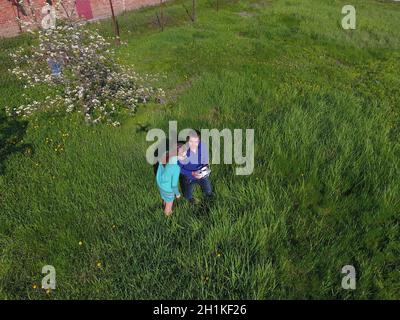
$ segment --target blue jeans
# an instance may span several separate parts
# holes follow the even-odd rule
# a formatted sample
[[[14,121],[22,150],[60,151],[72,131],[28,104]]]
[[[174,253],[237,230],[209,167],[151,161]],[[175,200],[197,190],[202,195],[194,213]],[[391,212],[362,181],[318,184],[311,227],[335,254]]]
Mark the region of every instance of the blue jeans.
[[[51,70],[51,75],[54,76],[60,76],[61,72],[61,65],[56,61],[52,59],[48,61],[48,63]]]
[[[181,187],[183,192],[183,196],[188,200],[191,200],[193,196],[193,188],[195,184],[199,184],[201,188],[203,193],[207,196],[211,196],[212,194],[212,189],[211,184],[208,178],[209,177],[205,177],[200,179],[195,179],[189,180],[186,176],[182,175],[181,176]]]

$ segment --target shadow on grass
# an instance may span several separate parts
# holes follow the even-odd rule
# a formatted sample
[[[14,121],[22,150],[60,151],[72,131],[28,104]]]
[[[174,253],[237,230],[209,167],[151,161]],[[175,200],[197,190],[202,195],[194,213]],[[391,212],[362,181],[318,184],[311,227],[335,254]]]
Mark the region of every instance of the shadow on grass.
[[[199,217],[204,216],[208,216],[211,210],[214,206],[215,202],[215,193],[212,197],[206,196],[203,195],[201,199],[199,204],[194,205],[194,214]]]
[[[197,217],[198,218],[207,217],[214,206],[216,202],[215,195],[215,194],[211,197],[203,195],[199,198],[195,198],[197,199],[195,203],[191,203],[182,196],[182,198],[176,202],[175,206],[178,208],[182,209]]]
[[[19,120],[5,116],[4,111],[0,111],[0,175],[3,175],[5,170],[5,162],[8,157],[15,153],[25,153],[29,155],[33,154],[33,148],[31,144],[21,143],[24,136],[25,136],[28,123],[28,121],[24,120]]]

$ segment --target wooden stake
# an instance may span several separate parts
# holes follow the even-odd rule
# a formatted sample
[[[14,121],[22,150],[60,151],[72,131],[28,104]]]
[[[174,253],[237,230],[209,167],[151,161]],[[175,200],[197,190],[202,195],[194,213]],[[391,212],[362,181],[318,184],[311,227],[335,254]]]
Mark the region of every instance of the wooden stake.
[[[114,30],[116,38],[116,44],[119,45],[120,45],[120,32],[118,22],[115,16],[114,11],[112,0],[109,0],[110,5],[111,9],[112,17],[114,28]]]
[[[160,12],[161,28],[163,32],[164,29],[164,5],[163,0],[160,0]]]
[[[193,15],[194,14],[191,14],[185,5],[186,4],[182,4],[188,16],[192,22],[194,22]]]
[[[192,0],[192,21],[194,22],[196,19],[196,0]]]
[[[155,15],[156,13],[156,16],[158,24],[162,31],[163,31],[162,24],[159,17],[158,13],[156,11]]]

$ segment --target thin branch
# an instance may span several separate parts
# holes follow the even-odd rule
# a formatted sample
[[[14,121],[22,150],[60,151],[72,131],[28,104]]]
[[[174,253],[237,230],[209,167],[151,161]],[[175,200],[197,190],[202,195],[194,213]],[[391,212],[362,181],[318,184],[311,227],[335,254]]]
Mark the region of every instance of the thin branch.
[[[192,22],[194,22],[194,18],[193,17],[189,12],[190,11],[186,8],[185,4],[182,4],[187,14]]]
[[[119,45],[120,45],[120,32],[118,22],[115,16],[112,0],[109,0],[109,2],[111,10],[113,23],[116,37],[116,44]]]
[[[163,0],[160,0],[160,18],[162,26],[162,32],[164,29],[164,5]]]
[[[163,29],[163,27],[157,12],[155,13],[157,18],[158,24],[162,31]]]

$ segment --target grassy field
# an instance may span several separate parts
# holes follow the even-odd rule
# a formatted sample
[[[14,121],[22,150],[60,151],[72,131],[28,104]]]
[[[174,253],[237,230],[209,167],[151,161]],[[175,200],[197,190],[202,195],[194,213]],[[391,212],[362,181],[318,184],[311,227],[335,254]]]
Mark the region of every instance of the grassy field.
[[[25,120],[6,118],[2,109],[22,103],[23,86],[6,71],[12,66],[8,52],[33,41],[27,36],[0,42],[0,298],[5,299],[295,299],[400,299],[400,185],[400,76],[400,4],[390,1],[352,0],[357,12],[357,30],[346,31],[341,28],[341,9],[349,1],[335,0],[267,0],[225,1],[216,12],[214,1],[199,1],[198,20],[193,24],[188,20],[181,1],[172,1],[166,8],[167,26],[161,33],[154,22],[156,7],[120,15],[121,32],[127,44],[117,48],[118,60],[143,73],[161,74],[159,85],[168,92],[168,103],[141,106],[134,117],[121,116],[122,126],[117,128],[104,125],[88,126],[79,118],[55,112],[40,113]],[[184,202],[180,203],[169,220],[163,216],[151,166],[146,161],[146,129],[155,128],[168,129],[168,120],[177,120],[179,128],[253,128],[255,132],[255,170],[251,176],[235,176],[235,165],[214,165],[211,178],[216,194],[215,200],[191,208]],[[56,267],[57,289],[47,293],[40,288],[44,264]],[[342,290],[342,266],[352,264],[357,270],[357,290]],[[112,23],[108,20],[96,25],[106,37],[112,35]],[[26,92],[29,97],[41,98],[41,92]]]

